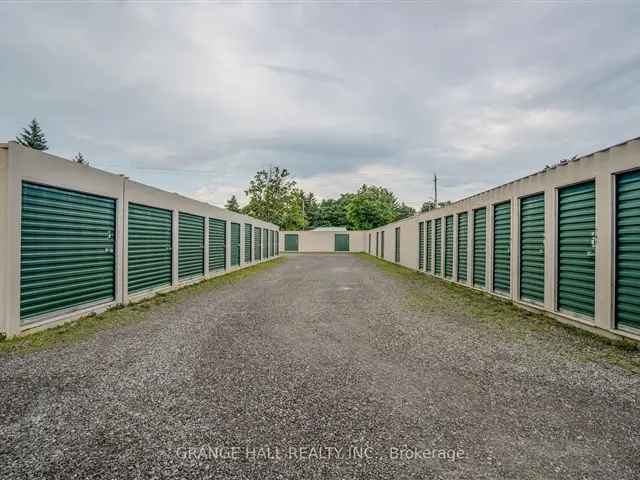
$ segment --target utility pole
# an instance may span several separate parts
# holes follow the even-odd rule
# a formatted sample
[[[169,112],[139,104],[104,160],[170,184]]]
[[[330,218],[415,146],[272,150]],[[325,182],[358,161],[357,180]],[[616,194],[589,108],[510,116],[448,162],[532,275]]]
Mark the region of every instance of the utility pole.
[[[434,180],[434,208],[438,208],[437,186],[437,176],[434,172],[433,178]]]

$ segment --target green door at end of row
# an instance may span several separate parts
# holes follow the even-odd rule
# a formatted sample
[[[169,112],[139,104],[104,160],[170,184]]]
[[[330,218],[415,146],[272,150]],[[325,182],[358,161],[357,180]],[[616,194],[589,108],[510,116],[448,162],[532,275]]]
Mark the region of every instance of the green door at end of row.
[[[285,251],[288,252],[297,252],[299,249],[299,238],[297,234],[285,234]]]
[[[335,234],[334,242],[335,252],[347,252],[350,250],[349,243],[349,234]]]

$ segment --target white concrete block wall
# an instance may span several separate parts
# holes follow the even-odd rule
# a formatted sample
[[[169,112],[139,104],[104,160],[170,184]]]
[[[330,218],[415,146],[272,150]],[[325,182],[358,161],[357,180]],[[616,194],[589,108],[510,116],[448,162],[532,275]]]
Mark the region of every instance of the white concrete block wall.
[[[445,219],[448,215],[454,215],[454,274],[451,280],[457,283],[457,214],[467,211],[469,216],[467,281],[463,284],[470,287],[473,283],[473,272],[474,210],[486,206],[486,285],[483,290],[493,294],[493,229],[494,205],[506,201],[511,201],[511,293],[508,297],[518,305],[541,310],[562,321],[599,332],[640,339],[640,335],[616,329],[614,316],[615,284],[615,175],[640,168],[640,138],[629,141],[509,183],[480,194],[472,196],[445,207],[365,232],[365,239],[371,233],[372,243],[371,254],[375,255],[376,234],[385,233],[385,260],[394,262],[394,232],[396,225],[401,227],[401,265],[418,270],[417,246],[419,222],[425,221],[425,250],[426,246],[426,221],[442,218],[441,272],[438,276],[444,279]],[[559,312],[556,305],[557,287],[557,230],[556,216],[558,190],[563,187],[592,180],[596,181],[596,291],[594,320]],[[530,304],[520,299],[520,263],[519,259],[520,213],[520,200],[524,197],[543,192],[545,197],[545,305]],[[434,223],[431,241],[434,246],[435,230]],[[433,268],[435,253],[433,247],[431,262]],[[404,254],[416,250],[416,255]]]
[[[330,253],[335,251],[335,234],[349,234],[349,242],[350,252],[365,252],[367,247],[365,241],[366,235],[364,231],[322,231],[306,230],[304,231],[281,231],[279,235],[280,249],[280,253],[285,253],[285,234],[292,234],[298,235],[298,253]]]
[[[124,304],[192,283],[274,258],[264,259],[248,263],[244,261],[244,223],[277,231],[276,225],[139,183],[124,177],[72,162],[68,160],[24,147],[11,141],[8,145],[0,145],[0,227],[0,281],[0,331],[10,336],[37,329],[45,328],[95,312],[99,312],[119,304]],[[20,296],[20,243],[21,193],[22,181],[26,181],[108,197],[116,200],[115,298],[109,302],[75,308],[45,316],[27,325],[21,325],[19,312]],[[128,233],[126,220],[130,202],[173,211],[172,248],[172,286],[141,292],[130,297],[127,290],[128,278]],[[205,220],[204,275],[183,281],[178,278],[179,229],[178,222],[180,211],[202,216]],[[227,269],[222,272],[208,272],[208,221],[209,217],[227,220]],[[241,224],[241,265],[230,269],[230,225],[232,221]]]

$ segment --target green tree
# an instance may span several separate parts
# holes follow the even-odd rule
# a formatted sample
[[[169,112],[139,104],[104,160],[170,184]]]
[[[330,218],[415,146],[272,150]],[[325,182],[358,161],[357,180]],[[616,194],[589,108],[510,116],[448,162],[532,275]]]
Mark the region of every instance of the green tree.
[[[396,221],[402,219],[407,218],[415,214],[416,212],[414,208],[407,205],[403,202],[396,212]]]
[[[36,118],[34,118],[29,124],[16,138],[17,142],[23,145],[34,149],[43,151],[48,149],[47,140]]]
[[[245,192],[250,201],[244,209],[244,213],[278,225],[284,229],[300,229],[304,227],[303,203],[301,190],[296,187],[296,182],[290,178],[289,170],[275,166],[268,169],[258,171],[250,182],[249,187]]]
[[[76,156],[73,159],[74,162],[84,165],[89,165],[89,163],[84,157],[81,152],[78,152]]]
[[[435,207],[435,205],[433,201],[424,201],[422,205],[420,211],[422,213],[430,211],[434,209]]]
[[[241,211],[236,195],[232,195],[227,201],[225,205],[225,208],[230,211],[240,213]]]
[[[305,229],[309,228],[314,227],[316,222],[319,210],[319,205],[315,197],[314,193],[310,192],[302,195],[302,200],[304,207],[304,212]]]
[[[343,194],[337,199],[323,199],[318,206],[318,210],[312,227],[333,226],[343,226],[348,227],[349,223],[347,216],[347,212],[346,208],[349,200],[354,194]]]
[[[394,221],[399,207],[398,202],[393,193],[382,187],[362,185],[356,194],[349,199],[346,208],[349,227],[356,230],[368,230]]]
[[[277,224],[284,230],[302,230],[308,227],[304,212],[303,213],[305,194],[301,189],[295,189],[292,193],[283,200],[283,208],[281,220]]]

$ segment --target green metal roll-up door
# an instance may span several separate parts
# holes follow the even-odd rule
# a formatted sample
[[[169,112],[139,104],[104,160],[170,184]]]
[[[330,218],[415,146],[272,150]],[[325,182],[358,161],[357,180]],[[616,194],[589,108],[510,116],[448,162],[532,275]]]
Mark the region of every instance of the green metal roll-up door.
[[[179,212],[179,278],[181,279],[204,274],[204,218],[199,216],[183,212]]]
[[[524,300],[535,302],[544,303],[545,263],[545,252],[544,248],[545,232],[545,209],[544,194],[542,193],[521,199],[520,218],[520,297]]]
[[[511,202],[505,202],[494,206],[494,224],[493,266],[493,290],[505,294],[510,294],[510,283],[511,235]]]
[[[263,247],[262,245],[263,250],[262,255],[264,259],[268,258],[268,229],[263,229]]]
[[[255,255],[254,256],[256,261],[260,260],[262,259],[261,250],[262,235],[262,231],[260,227],[255,227],[255,251]]]
[[[269,230],[269,257],[270,257],[274,256],[275,246],[274,234],[273,230]]]
[[[368,253],[370,256],[371,252],[371,248],[372,236],[370,232],[368,235]]]
[[[631,329],[636,333],[640,333],[640,170],[617,176],[616,233],[616,319],[618,328]]]
[[[419,232],[418,239],[419,237],[418,246],[418,269],[423,271],[424,265],[424,222],[419,222],[418,228]]]
[[[445,246],[444,269],[444,273],[446,278],[451,278],[453,273],[453,215],[445,217]]]
[[[558,309],[592,318],[594,314],[595,284],[595,241],[596,237],[595,216],[595,183],[592,181],[564,188],[559,190],[558,200],[558,290],[557,299]]]
[[[230,225],[230,266],[236,266],[240,265],[241,261],[241,228],[240,224],[232,222]]]
[[[290,252],[297,252],[299,248],[298,234],[285,234],[285,251]]]
[[[252,236],[253,228],[251,224],[245,223],[245,237],[244,239],[245,249],[244,260],[246,264],[252,261]]]
[[[432,226],[433,222],[430,220],[426,222],[426,256],[425,267],[426,271],[431,272],[432,268]]]
[[[349,252],[349,234],[335,234],[334,241],[334,250],[337,252]]]
[[[473,248],[474,252],[473,265],[473,282],[475,286],[481,287],[485,287],[486,277],[486,206],[478,209],[474,210],[474,223]]]
[[[441,274],[441,263],[442,241],[442,234],[441,217],[435,220],[435,242],[434,250],[435,248],[434,263],[434,274]]]
[[[279,255],[279,231],[275,231],[276,247],[276,256]]]
[[[384,258],[385,255],[384,250],[384,241],[385,233],[383,230],[381,233],[381,258],[385,259]]]
[[[21,234],[21,252],[20,317],[23,324],[36,321],[38,316],[53,312],[115,299],[115,250],[116,200],[62,189],[23,182],[22,187]]]
[[[376,237],[375,254],[377,258],[379,255],[379,232],[376,232]]]
[[[400,262],[400,227],[396,227],[395,230],[395,253],[394,258],[395,256],[395,262],[398,263]]]
[[[458,253],[457,274],[457,278],[459,282],[467,282],[468,240],[468,212],[463,212],[458,214],[457,248]]]
[[[132,293],[171,284],[172,280],[172,211],[163,209],[145,206],[129,202],[128,211],[128,292]]]
[[[213,218],[209,218],[209,271],[224,270],[226,267],[226,228],[227,222],[224,220]]]

